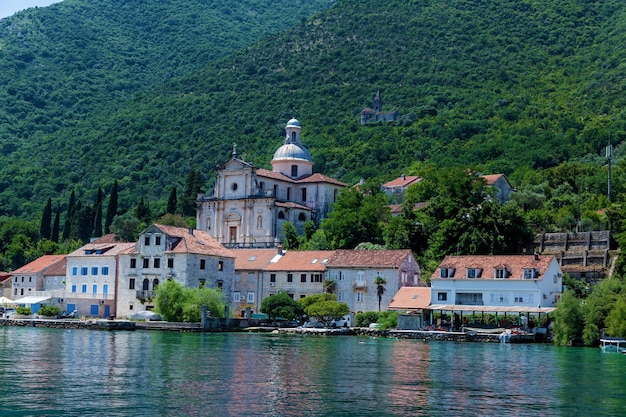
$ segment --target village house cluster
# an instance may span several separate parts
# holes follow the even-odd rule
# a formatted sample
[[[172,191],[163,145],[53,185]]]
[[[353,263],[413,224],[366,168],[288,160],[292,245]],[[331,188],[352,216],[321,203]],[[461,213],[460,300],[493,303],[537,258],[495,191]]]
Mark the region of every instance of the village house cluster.
[[[56,304],[67,312],[76,311],[78,316],[108,318],[125,318],[142,311],[154,309],[157,285],[167,280],[174,280],[189,288],[206,287],[222,289],[234,317],[245,317],[259,312],[262,300],[282,290],[295,299],[326,291],[335,293],[338,301],[346,303],[351,312],[377,311],[379,307],[404,311],[494,311],[539,313],[552,311],[562,292],[562,272],[556,257],[535,255],[521,256],[464,256],[446,257],[430,280],[430,288],[421,275],[421,269],[410,250],[374,250],[284,251],[281,245],[284,224],[289,222],[302,234],[305,221],[312,220],[317,223],[328,214],[338,193],[346,184],[313,171],[313,160],[302,142],[300,121],[291,118],[285,128],[286,138],[273,156],[271,171],[255,167],[239,158],[235,145],[229,161],[219,166],[213,192],[199,195],[197,201],[197,229],[193,229],[154,224],[141,233],[137,242],[119,242],[111,235],[104,236],[67,255],[44,256],[8,274],[4,295],[18,304],[30,305],[35,314],[42,304]],[[506,202],[512,189],[504,175],[485,175],[486,184],[496,188],[496,199]],[[384,191],[393,195],[401,194],[411,185],[421,181],[420,177],[404,175],[382,186]],[[383,277],[385,290],[380,301],[375,279]]]

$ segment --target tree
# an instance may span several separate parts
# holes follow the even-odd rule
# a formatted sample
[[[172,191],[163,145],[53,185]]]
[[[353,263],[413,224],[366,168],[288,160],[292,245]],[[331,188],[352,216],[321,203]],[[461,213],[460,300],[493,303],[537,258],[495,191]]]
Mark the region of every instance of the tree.
[[[116,239],[129,242],[135,241],[137,236],[137,229],[140,223],[138,219],[129,211],[121,215],[116,215],[110,227],[110,232],[115,234]]]
[[[184,287],[174,280],[167,280],[158,286],[156,291],[155,310],[167,321],[183,322],[183,310],[185,302]]]
[[[138,219],[142,222],[146,224],[150,223],[152,219],[152,217],[149,205],[145,202],[143,197],[141,197],[139,202],[135,210],[135,214],[137,218]]]
[[[94,212],[93,233],[93,237],[101,237],[103,233],[102,224],[102,215],[103,193],[102,188],[98,187],[97,197],[96,202],[94,206],[95,214]]]
[[[180,210],[183,216],[195,216],[196,212],[196,206],[197,194],[202,191],[202,180],[200,171],[192,169],[186,179],[183,195],[179,202],[181,206]]]
[[[58,208],[57,208],[52,228],[51,235],[51,240],[54,242],[59,243],[60,222],[60,213]]]
[[[626,337],[626,296],[622,295],[616,302],[606,319],[607,331],[608,334],[614,337],[619,337],[623,338]]]
[[[114,218],[117,214],[118,204],[118,185],[117,180],[115,180],[111,190],[105,221],[104,228],[104,233],[110,233],[110,227],[112,223]]]
[[[557,305],[554,315],[554,343],[557,345],[565,346],[582,339],[583,317],[581,301],[575,297],[572,291],[567,290],[563,294]]]
[[[175,214],[178,206],[177,191],[176,187],[172,187],[168,198],[166,212],[168,214]]]
[[[284,291],[279,291],[277,294],[271,295],[263,299],[260,310],[263,313],[267,314],[269,318],[275,322],[277,318],[281,318],[291,320],[302,315],[303,311],[301,304],[296,301]]]
[[[329,279],[325,279],[323,283],[323,288],[325,293],[333,294],[334,291],[336,287],[336,283],[333,279],[327,278]]]
[[[43,212],[42,215],[40,227],[40,239],[51,239],[52,209],[52,202],[50,197],[48,200]]]
[[[332,320],[347,315],[350,311],[348,305],[344,303],[335,301],[321,301],[309,305],[304,310],[309,317],[313,317],[325,325],[329,325]]]
[[[296,230],[295,226],[289,222],[285,222],[283,226],[284,246],[284,250],[297,250],[299,247],[299,239]]]
[[[157,223],[164,225],[174,226],[179,227],[191,227],[180,214],[170,214],[168,213],[157,219]]]
[[[211,317],[223,318],[224,316],[226,302],[224,294],[220,289],[205,287],[199,288],[184,288],[183,293],[183,317],[182,321],[187,322],[201,322],[201,307],[206,305],[207,311]]]
[[[378,309],[379,313],[381,310],[381,306],[382,298],[385,292],[386,292],[386,288],[384,287],[387,283],[386,279],[382,276],[378,276],[374,279],[374,283],[377,287],[378,305]]]
[[[76,199],[75,198],[75,192],[76,191],[72,190],[69,199],[67,212],[64,225],[62,236],[62,240],[64,241],[70,238],[71,231],[71,227],[74,220],[75,212]]]

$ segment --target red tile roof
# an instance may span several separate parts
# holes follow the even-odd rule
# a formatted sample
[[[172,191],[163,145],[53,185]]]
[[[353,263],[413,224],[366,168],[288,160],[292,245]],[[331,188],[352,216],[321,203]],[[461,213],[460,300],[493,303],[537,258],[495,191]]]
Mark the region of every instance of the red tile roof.
[[[482,175],[481,177],[485,179],[488,186],[489,185],[494,185],[500,178],[504,177],[504,174],[491,174],[487,175]]]
[[[408,176],[404,175],[391,181],[384,184],[384,187],[389,188],[396,188],[400,187],[405,188],[422,180],[422,177],[416,176]]]
[[[47,268],[43,274],[45,276],[66,276],[67,259],[65,256],[62,260],[53,264],[48,268]]]
[[[261,168],[257,168],[256,172],[258,176],[276,179],[296,184],[301,183],[328,183],[337,185],[342,186],[346,186],[346,184],[322,174],[316,173],[297,179],[293,179],[281,173],[275,172]]]
[[[467,269],[482,269],[482,275],[478,278],[473,279],[494,279],[494,269],[505,269],[510,272],[508,279],[523,279],[523,274],[525,269],[539,269],[539,278],[545,273],[551,262],[555,259],[553,256],[515,255],[497,255],[493,256],[485,255],[476,255],[472,256],[446,256],[432,275],[430,279],[467,279]],[[449,278],[440,278],[440,268],[455,269],[454,277]]]
[[[315,272],[320,271],[325,271],[327,260],[333,255],[333,251],[285,251],[282,256],[275,256],[264,269],[266,271],[311,271]]]
[[[419,310],[429,306],[431,302],[431,287],[401,287],[395,295],[388,306],[388,310]]]
[[[276,249],[233,249],[231,251],[235,257],[235,270],[262,270],[279,251]]]
[[[412,256],[411,250],[407,249],[403,250],[336,250],[328,262],[328,266],[339,267],[392,267],[400,265],[408,256]]]
[[[16,270],[12,272],[12,275],[36,274],[43,271],[51,266],[57,262],[63,261],[65,259],[65,255],[45,255]]]
[[[152,226],[170,237],[176,237],[181,239],[171,250],[167,250],[166,253],[188,253],[214,256],[231,258],[235,258],[232,252],[222,245],[207,232],[202,230],[156,224]],[[123,252],[127,253],[139,253],[135,245],[130,249]]]

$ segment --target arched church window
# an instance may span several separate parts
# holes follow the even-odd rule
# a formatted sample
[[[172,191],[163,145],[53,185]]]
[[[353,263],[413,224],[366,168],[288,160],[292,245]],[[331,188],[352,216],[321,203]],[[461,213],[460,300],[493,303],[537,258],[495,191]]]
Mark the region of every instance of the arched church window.
[[[296,132],[292,132],[291,134],[291,138],[292,142],[295,142],[296,140]]]
[[[304,221],[306,220],[306,216],[305,213],[300,213],[298,217],[299,222],[300,221]]]
[[[231,186],[232,191],[236,191],[238,189],[238,185],[237,183],[233,183]]]
[[[142,286],[142,290],[147,291],[149,290],[149,281],[147,278],[143,280]]]
[[[283,211],[279,211],[278,214],[278,219],[285,219],[285,215]]]
[[[158,279],[154,279],[153,282],[153,290],[156,290],[157,289],[159,284],[159,280]]]
[[[291,168],[291,176],[293,177],[297,177],[298,175],[298,166],[296,165],[292,165]]]
[[[211,230],[211,218],[209,218],[211,217],[207,218],[206,223],[206,230]]]

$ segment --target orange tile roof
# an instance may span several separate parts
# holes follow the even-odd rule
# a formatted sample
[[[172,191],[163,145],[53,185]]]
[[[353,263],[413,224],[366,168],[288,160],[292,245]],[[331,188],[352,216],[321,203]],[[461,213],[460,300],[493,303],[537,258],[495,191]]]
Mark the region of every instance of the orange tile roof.
[[[393,310],[418,310],[423,309],[429,306],[431,302],[431,287],[401,287],[395,295],[388,306],[388,309]]]
[[[259,167],[256,171],[257,175],[259,176],[276,179],[296,184],[301,183],[329,183],[341,186],[346,186],[346,184],[334,179],[319,173],[314,173],[305,177],[297,179],[293,179],[281,173],[268,170]]]
[[[491,174],[487,175],[482,175],[481,177],[485,179],[488,186],[489,185],[494,185],[500,178],[504,176],[504,174]]]
[[[277,253],[277,249],[233,249],[231,251],[235,257],[235,270],[262,270]]]
[[[68,257],[97,256],[114,256],[130,248],[134,247],[135,243],[133,242],[108,242],[108,238],[103,240],[98,240],[87,244],[67,255]],[[86,251],[96,252],[97,251],[103,252],[99,254],[94,253],[87,254]]]
[[[505,268],[511,273],[507,279],[523,279],[523,273],[524,269],[539,269],[539,278],[543,275],[551,263],[555,258],[552,256],[539,255],[537,258],[533,255],[476,255],[472,256],[446,256],[432,275],[430,279],[466,279],[466,273],[467,269],[482,269],[482,274],[480,278],[473,279],[494,279],[494,270]],[[440,278],[440,268],[455,269],[454,277],[449,278]]]
[[[66,276],[67,258],[65,257],[60,261],[55,263],[50,267],[44,271],[43,275],[46,276]]]
[[[328,266],[339,267],[392,267],[400,265],[407,257],[412,255],[411,250],[405,249],[403,250],[336,250],[334,254],[328,261]]]
[[[180,242],[170,250],[165,253],[188,253],[215,256],[231,258],[235,258],[233,253],[222,245],[207,232],[202,230],[155,224],[150,227],[154,227],[170,237],[176,237],[180,238]],[[140,252],[137,249],[137,243],[131,248],[120,252],[131,254]]]
[[[402,204],[391,204],[393,205],[389,205],[391,215],[392,214],[398,214],[402,213]],[[424,208],[428,206],[428,202],[419,202],[421,203],[416,203],[413,208],[414,211]]]
[[[16,270],[12,272],[13,276],[20,274],[36,274],[43,271],[51,266],[55,263],[61,261],[65,259],[65,255],[45,255]]]
[[[407,187],[418,182],[422,180],[422,177],[418,176],[408,176],[404,175],[384,184],[384,187],[388,188]]]
[[[334,251],[285,251],[283,255],[274,257],[264,269],[266,271],[310,271],[319,272],[326,270],[326,262],[323,260],[328,260],[332,255]]]

